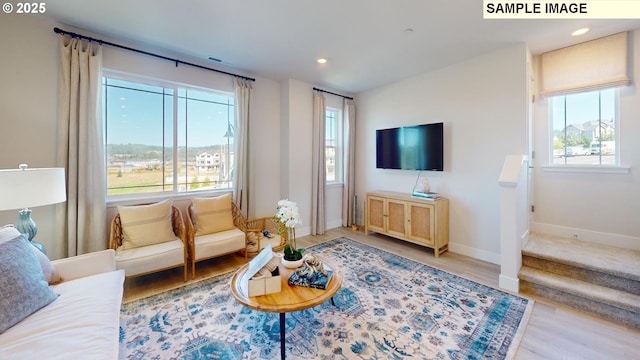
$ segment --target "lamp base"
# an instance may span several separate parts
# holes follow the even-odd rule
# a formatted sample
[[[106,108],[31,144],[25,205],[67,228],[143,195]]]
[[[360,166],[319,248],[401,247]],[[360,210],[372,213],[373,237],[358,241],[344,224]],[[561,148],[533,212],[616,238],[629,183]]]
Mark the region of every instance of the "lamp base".
[[[26,208],[18,212],[19,216],[18,222],[15,225],[16,229],[21,233],[25,235],[30,242],[39,250],[45,254],[46,254],[45,246],[33,240],[33,239],[37,233],[37,227],[35,223],[31,217],[31,210]]]

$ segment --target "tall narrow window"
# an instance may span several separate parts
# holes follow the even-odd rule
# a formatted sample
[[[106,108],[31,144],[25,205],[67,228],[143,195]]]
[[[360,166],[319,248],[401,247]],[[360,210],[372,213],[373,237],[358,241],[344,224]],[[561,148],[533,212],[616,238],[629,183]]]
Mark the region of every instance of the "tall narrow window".
[[[618,89],[607,89],[603,90],[556,96],[551,99],[551,125],[552,131],[551,135],[552,165],[618,165],[618,145],[617,141],[618,117],[617,105],[618,101]]]
[[[327,183],[335,183],[342,182],[342,163],[341,159],[342,153],[341,147],[342,143],[341,139],[342,133],[341,128],[340,113],[337,109],[327,108],[325,124],[326,128],[325,135],[325,149],[326,171],[326,179]]]
[[[234,102],[233,94],[211,90],[191,88],[162,82],[150,84],[134,79],[119,79],[108,77],[103,78],[103,100],[105,135],[104,139],[106,162],[107,196],[130,195],[139,195],[147,193],[183,192],[232,188],[232,178],[234,159],[234,130],[233,126]]]

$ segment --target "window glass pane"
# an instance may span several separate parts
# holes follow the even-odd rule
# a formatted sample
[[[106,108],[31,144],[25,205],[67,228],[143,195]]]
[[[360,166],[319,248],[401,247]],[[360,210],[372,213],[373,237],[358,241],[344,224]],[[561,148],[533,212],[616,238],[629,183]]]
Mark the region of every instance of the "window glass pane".
[[[617,164],[615,136],[617,120],[616,108],[617,100],[617,92],[614,88],[605,90],[553,97],[551,101],[552,135],[552,148],[553,164],[585,165],[613,165]]]
[[[187,191],[225,189],[232,187],[232,174],[234,155],[234,130],[232,125],[233,107],[228,105],[229,101],[223,103],[205,100],[207,94],[200,92],[194,92],[196,98],[192,98],[192,91],[188,90],[185,98],[179,99],[179,120],[185,123],[185,137],[181,138],[179,146],[180,162],[182,184]],[[224,100],[220,94],[209,98],[219,100]]]
[[[165,119],[162,88],[154,87],[118,80],[107,79],[106,83],[105,96],[105,129],[107,180],[107,195],[118,195],[145,192],[153,192],[164,191]]]
[[[336,157],[337,135],[337,112],[333,110],[327,110],[326,115],[325,124],[326,128],[325,133],[325,146],[326,178],[326,182],[333,182],[337,181],[336,172]]]

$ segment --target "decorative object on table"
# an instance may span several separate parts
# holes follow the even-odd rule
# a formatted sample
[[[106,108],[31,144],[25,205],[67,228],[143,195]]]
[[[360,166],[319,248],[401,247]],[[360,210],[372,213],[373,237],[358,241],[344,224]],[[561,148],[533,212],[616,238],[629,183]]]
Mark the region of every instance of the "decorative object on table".
[[[288,268],[296,268],[302,265],[302,256],[304,249],[297,249],[295,230],[296,225],[302,223],[298,208],[296,203],[287,199],[283,199],[278,202],[277,211],[274,219],[285,226],[282,230],[288,232],[288,241],[284,248],[283,265]]]
[[[303,266],[294,271],[288,280],[288,284],[291,286],[301,286],[322,289],[326,289],[332,276],[333,272],[331,269],[326,268],[324,264],[318,260],[311,254],[306,254],[303,258]]]
[[[271,245],[268,245],[255,257],[249,262],[248,269],[241,280],[241,288],[246,295],[251,297],[264,295],[272,293],[276,293],[281,291],[281,279],[278,266],[278,258],[274,256]]]
[[[335,305],[329,301],[310,309],[287,313],[286,324],[286,359],[492,359],[496,360],[513,359],[520,343],[533,305],[533,301],[434,268],[430,266],[345,238],[310,246],[307,251],[340,266],[344,275],[341,288],[334,297]],[[121,311],[120,324],[120,358],[182,358],[197,359],[210,357],[229,359],[275,359],[280,357],[278,314],[249,309],[236,301],[228,290],[233,273],[227,273],[156,295],[124,304]]]
[[[430,184],[427,178],[421,178],[422,171],[416,180],[412,194],[412,196],[421,198],[434,199],[437,197],[440,198],[439,194],[430,191],[431,189]]]
[[[22,209],[18,212],[19,218],[15,226],[21,233],[25,234],[28,240],[35,246],[44,253],[46,253],[44,246],[38,243],[33,240],[37,233],[37,227],[31,216],[31,211],[30,207],[34,207],[54,204],[66,201],[66,193],[65,172],[65,168],[30,168],[25,164],[20,164],[18,169],[10,169],[0,170],[0,211],[5,210]]]

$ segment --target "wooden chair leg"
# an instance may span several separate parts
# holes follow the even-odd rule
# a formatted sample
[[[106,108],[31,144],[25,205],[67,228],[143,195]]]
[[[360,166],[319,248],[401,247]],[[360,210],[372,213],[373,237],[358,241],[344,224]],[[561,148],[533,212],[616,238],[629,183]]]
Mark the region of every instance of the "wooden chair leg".
[[[192,259],[192,279],[195,279],[195,259]]]
[[[188,280],[188,262],[186,261],[185,260],[183,268],[183,272],[184,282],[187,282]]]

